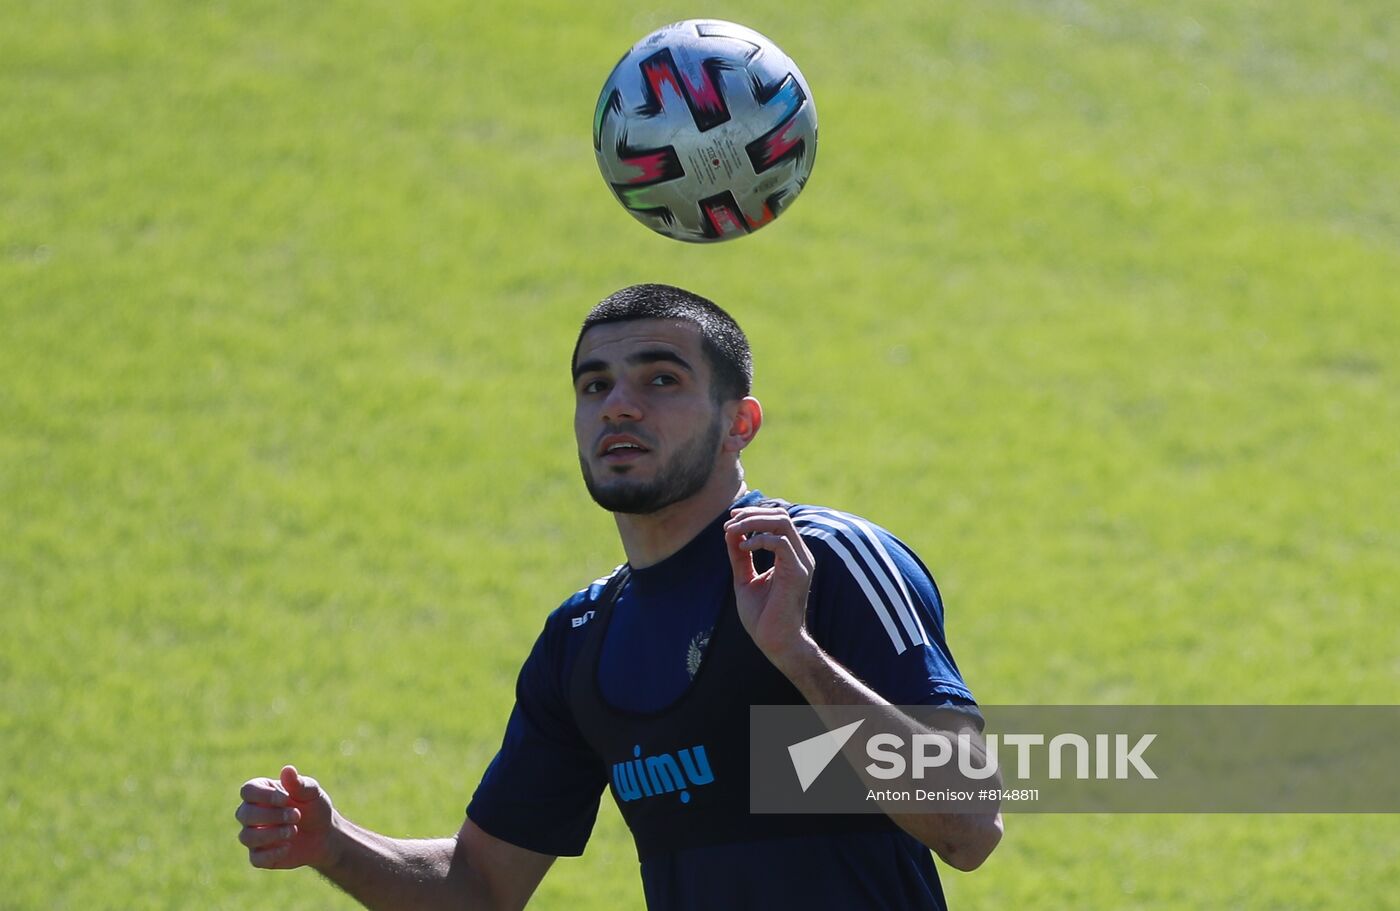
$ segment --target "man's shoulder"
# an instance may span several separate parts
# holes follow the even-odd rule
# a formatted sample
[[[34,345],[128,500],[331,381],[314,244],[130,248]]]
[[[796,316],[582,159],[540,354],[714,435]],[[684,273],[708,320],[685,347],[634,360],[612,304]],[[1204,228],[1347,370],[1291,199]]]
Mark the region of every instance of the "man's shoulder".
[[[572,594],[550,613],[526,663],[527,669],[536,668],[532,673],[548,673],[550,680],[560,684],[565,678],[562,674],[570,668],[585,638],[582,634],[594,619],[608,585],[624,567],[620,566],[611,572]]]
[[[884,527],[859,515],[830,507],[810,504],[788,504],[787,509],[798,531],[811,546],[813,542],[821,542],[823,548],[837,552],[872,550],[885,551],[891,549],[912,553],[904,542]]]
[[[581,628],[592,620],[608,586],[624,568],[624,563],[570,595],[566,600],[549,615],[546,624],[546,631],[555,630],[567,631]]]
[[[914,551],[888,530],[860,516],[823,506],[797,505],[788,509],[798,530],[816,559],[818,570],[812,584],[814,596],[819,604],[833,598],[844,605],[848,598],[869,603],[881,628],[900,654],[909,646],[929,645],[928,625],[940,626],[942,621],[941,599],[931,573]],[[828,614],[826,620],[873,615],[843,609]]]

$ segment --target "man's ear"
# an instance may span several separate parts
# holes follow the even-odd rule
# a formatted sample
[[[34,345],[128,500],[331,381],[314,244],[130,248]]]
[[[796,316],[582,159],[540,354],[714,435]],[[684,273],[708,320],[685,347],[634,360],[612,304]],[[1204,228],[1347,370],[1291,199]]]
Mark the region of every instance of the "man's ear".
[[[742,451],[756,436],[763,422],[762,406],[756,398],[749,396],[740,399],[734,407],[734,412],[729,424],[728,431],[724,441],[724,449],[736,453]]]

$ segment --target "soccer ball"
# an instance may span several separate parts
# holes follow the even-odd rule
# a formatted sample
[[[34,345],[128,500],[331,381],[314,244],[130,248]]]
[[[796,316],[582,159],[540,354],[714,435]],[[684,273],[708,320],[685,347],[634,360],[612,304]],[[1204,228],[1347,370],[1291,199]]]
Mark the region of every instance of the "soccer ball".
[[[720,241],[746,235],[773,221],[800,193],[812,170],[817,144],[817,114],[807,82],[792,60],[763,35],[743,26],[719,20],[686,20],[657,30],[641,40],[619,62],[602,88],[594,118],[593,141],[600,170],[619,201],[639,221],[663,235],[690,242]]]

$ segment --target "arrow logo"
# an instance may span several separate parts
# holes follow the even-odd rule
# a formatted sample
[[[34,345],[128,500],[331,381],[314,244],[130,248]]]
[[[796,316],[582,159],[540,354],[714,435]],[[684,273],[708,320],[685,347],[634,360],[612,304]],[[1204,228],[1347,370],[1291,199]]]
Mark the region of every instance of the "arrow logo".
[[[788,750],[802,790],[804,794],[865,720],[862,719],[789,746]]]

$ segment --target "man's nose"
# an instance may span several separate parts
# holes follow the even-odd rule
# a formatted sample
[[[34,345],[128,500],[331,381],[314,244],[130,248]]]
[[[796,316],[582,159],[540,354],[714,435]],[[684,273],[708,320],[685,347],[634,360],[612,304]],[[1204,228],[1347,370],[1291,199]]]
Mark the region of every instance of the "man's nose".
[[[635,421],[642,417],[642,411],[637,397],[631,387],[625,383],[617,383],[609,390],[603,405],[601,416],[603,420],[608,422]]]

